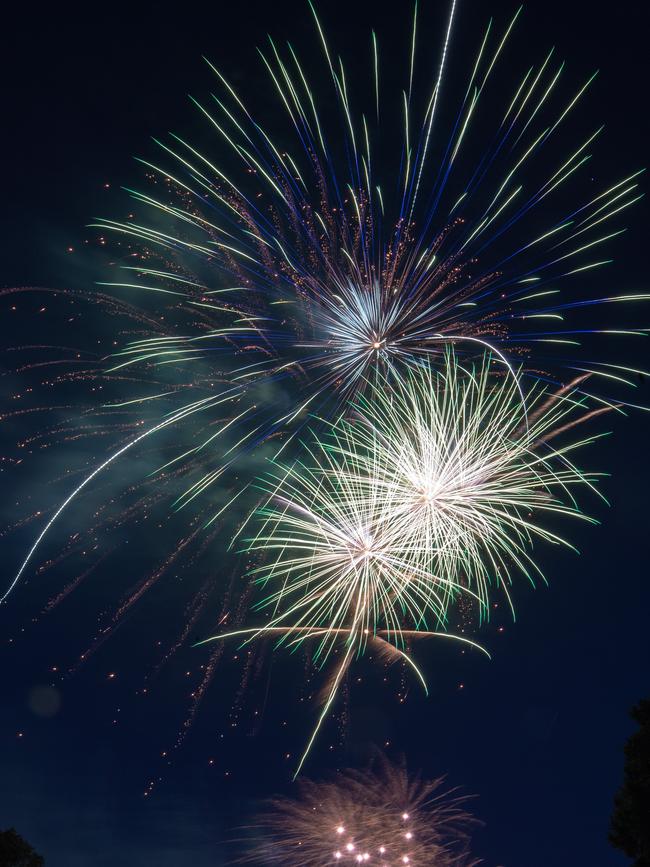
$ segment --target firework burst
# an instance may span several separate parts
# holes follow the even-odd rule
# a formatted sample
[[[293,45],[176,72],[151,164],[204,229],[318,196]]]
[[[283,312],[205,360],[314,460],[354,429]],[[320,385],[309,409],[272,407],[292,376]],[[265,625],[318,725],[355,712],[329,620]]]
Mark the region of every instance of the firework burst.
[[[416,367],[398,384],[376,378],[346,414],[330,426],[329,434],[315,442],[304,461],[275,465],[262,484],[268,498],[256,512],[261,529],[246,544],[246,551],[263,559],[249,573],[268,593],[256,606],[269,617],[263,625],[215,637],[247,636],[247,642],[269,634],[288,647],[315,641],[314,660],[321,668],[334,656],[323,709],[300,764],[304,761],[352,660],[370,648],[405,660],[425,680],[407,650],[413,638],[442,637],[479,646],[449,632],[448,612],[460,595],[475,600],[481,618],[487,617],[493,589],[509,592],[513,570],[521,571],[531,581],[542,574],[531,554],[533,540],[569,545],[545,525],[551,515],[570,516],[592,521],[579,510],[573,491],[578,487],[593,487],[593,480],[573,464],[568,455],[594,437],[554,447],[551,440],[604,409],[585,411],[585,399],[570,389],[552,392],[542,387],[530,394],[526,408],[511,377],[493,371],[490,357],[467,369],[449,351],[441,368]]]
[[[321,867],[328,864],[431,865],[438,867],[470,867],[479,863],[468,852],[470,834],[477,822],[465,809],[466,798],[444,789],[442,779],[427,781],[417,776],[409,776],[404,765],[393,765],[383,758],[372,771],[342,771],[330,781],[301,780],[298,784],[298,798],[275,798],[252,830],[257,841],[250,852],[240,860],[248,863],[283,864],[289,867]]]
[[[591,373],[590,391],[605,402],[593,382],[636,384],[637,371],[606,361],[564,356],[592,333],[643,335],[644,327],[601,329],[575,317],[599,304],[618,305],[645,297],[632,293],[563,299],[557,282],[589,275],[611,260],[599,251],[624,230],[617,221],[640,196],[637,172],[612,181],[597,195],[580,193],[581,178],[601,129],[574,141],[569,126],[593,79],[567,87],[563,65],[550,50],[517,74],[504,63],[520,12],[500,29],[490,20],[472,61],[453,75],[464,83],[456,94],[446,82],[457,12],[454,1],[441,36],[439,60],[425,73],[418,52],[417,5],[404,79],[383,69],[381,41],[374,33],[369,41],[367,86],[355,94],[343,62],[333,54],[315,11],[314,20],[322,57],[303,64],[295,48],[273,42],[260,54],[279,110],[269,123],[212,63],[217,90],[207,101],[193,101],[216,144],[198,147],[175,134],[160,142],[160,160],[142,160],[147,176],[142,189],[130,189],[135,210],[128,220],[98,220],[102,238],[115,237],[117,270],[101,283],[104,291],[127,296],[147,311],[146,325],[110,359],[107,374],[131,378],[137,392],[118,405],[148,409],[148,426],[99,463],[54,513],[20,567],[19,578],[52,523],[89,483],[144,440],[172,429],[185,445],[172,451],[160,470],[182,473],[186,487],[173,499],[178,509],[197,501],[243,456],[266,444],[277,452],[286,448],[310,413],[332,416],[376,374],[386,378],[398,376],[418,361],[439,361],[450,344],[469,357],[489,348],[509,370],[561,384],[568,369]],[[457,107],[441,114],[442,99]],[[205,522],[224,514],[221,504]]]
[[[462,584],[474,590],[482,614],[488,615],[491,589],[500,588],[508,594],[513,566],[531,581],[544,576],[530,553],[535,538],[557,544],[569,544],[544,526],[553,514],[594,521],[579,510],[572,490],[594,484],[595,476],[584,475],[570,460],[569,454],[597,438],[593,436],[554,448],[549,443],[560,434],[610,409],[590,409],[578,391],[579,381],[560,391],[541,386],[531,389],[522,403],[515,379],[499,376],[489,355],[469,367],[449,352],[439,370],[421,366],[404,374],[398,385],[380,377],[354,402],[350,416],[336,422],[328,449],[345,467],[343,472],[348,484],[356,484],[357,498],[368,504],[380,502],[385,512],[374,525],[387,528],[420,572],[432,575],[441,588],[447,588],[444,599],[452,602]]]
[[[510,94],[494,111],[490,130],[481,130],[479,150],[472,133],[498,83],[499,59],[506,51],[519,11],[498,36],[491,21],[467,75],[450,130],[437,130],[442,149],[432,142],[455,13],[452,3],[441,58],[432,84],[420,94],[415,86],[417,13],[415,17],[407,87],[402,91],[381,72],[379,44],[374,33],[370,48],[371,73],[366,91],[354,97],[342,61],[335,62],[318,18],[314,15],[326,70],[344,123],[340,130],[320,105],[330,101],[319,74],[316,87],[291,44],[285,51],[272,40],[262,59],[290,130],[271,134],[221,72],[211,64],[220,89],[209,104],[195,102],[225,152],[235,159],[232,171],[176,135],[160,144],[164,165],[145,161],[156,192],[130,191],[152,223],[100,221],[101,230],[117,234],[136,262],[127,263],[125,279],[108,284],[125,290],[171,294],[184,313],[202,312],[189,331],[135,341],[118,353],[115,366],[186,364],[201,358],[237,354],[242,365],[230,371],[245,390],[280,377],[295,380],[295,412],[273,420],[283,425],[305,406],[350,395],[372,367],[395,371],[454,342],[469,351],[488,346],[505,360],[529,356],[531,373],[564,365],[562,360],[539,355],[554,344],[573,347],[589,328],[561,325],[567,312],[599,303],[630,301],[644,296],[625,295],[594,299],[559,300],[556,282],[609,263],[593,254],[624,230],[605,228],[640,197],[637,173],[618,181],[594,197],[565,208],[563,191],[585,167],[600,129],[553,157],[553,145],[595,76],[574,90],[563,89],[563,63],[554,63],[552,50],[518,78],[508,70]],[[582,362],[596,375],[628,381],[629,372],[613,365]],[[385,145],[387,128],[403,131],[394,153]],[[163,270],[147,264],[161,249],[167,265]],[[534,230],[541,210],[546,228]],[[382,178],[399,179],[395,189]]]
[[[570,447],[549,444],[577,420],[621,405],[593,383],[634,384],[639,371],[601,359],[591,334],[644,335],[645,327],[593,327],[601,303],[611,309],[644,297],[629,292],[593,293],[581,283],[611,261],[602,251],[624,230],[619,221],[640,196],[637,173],[624,174],[585,194],[584,173],[600,129],[574,140],[569,126],[593,80],[567,88],[563,66],[551,51],[532,60],[518,76],[506,57],[519,13],[499,31],[491,21],[472,61],[449,77],[456,2],[441,34],[441,52],[422,89],[415,14],[405,81],[382,65],[381,40],[371,34],[368,87],[357,92],[314,15],[321,56],[304,64],[293,47],[270,43],[262,58],[280,112],[259,111],[212,65],[218,92],[195,105],[212,136],[198,147],[175,134],[160,142],[160,158],[143,161],[147,178],[131,192],[133,214],[123,220],[97,220],[102,242],[112,236],[115,266],[92,299],[120,315],[115,354],[90,366],[87,379],[111,385],[111,400],[73,425],[71,437],[110,436],[114,445],[90,462],[45,518],[39,508],[31,517],[42,524],[0,603],[34,561],[49,530],[76,499],[155,443],[156,464],[148,463],[146,481],[129,479],[132,502],[118,517],[122,527],[168,502],[190,514],[188,531],[170,535],[162,561],[121,601],[100,640],[186,555],[193,603],[174,649],[190,639],[200,616],[216,610],[202,636],[224,628],[248,641],[270,634],[291,649],[309,642],[316,664],[332,669],[308,752],[353,660],[370,648],[379,659],[405,662],[425,684],[411,653],[412,642],[429,637],[474,643],[452,633],[448,615],[459,602],[486,618],[495,588],[509,596],[512,576],[519,571],[532,581],[541,574],[530,549],[534,540],[563,543],[553,530],[555,517],[580,515],[572,491],[592,482],[569,461]],[[246,544],[250,577],[266,590],[257,610],[260,625],[243,630],[248,588],[237,600],[210,564],[200,581],[192,552],[225,535],[250,508],[249,481],[269,455],[272,469],[262,485],[258,530]],[[299,462],[297,446],[308,419],[318,438]],[[102,524],[99,509],[87,534],[72,532],[65,558]],[[221,654],[217,645],[196,695],[194,714]],[[93,570],[84,569],[54,601],[62,598]],[[560,288],[568,281],[578,288],[565,299]],[[500,376],[480,358],[488,349]],[[459,93],[450,92],[447,79],[464,82]],[[67,382],[82,381],[79,369]]]

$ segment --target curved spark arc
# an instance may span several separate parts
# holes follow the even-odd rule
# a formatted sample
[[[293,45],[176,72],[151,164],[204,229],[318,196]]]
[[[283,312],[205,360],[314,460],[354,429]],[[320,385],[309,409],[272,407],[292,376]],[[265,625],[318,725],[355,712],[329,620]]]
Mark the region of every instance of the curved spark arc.
[[[314,629],[310,627],[302,627],[286,626],[282,627],[264,626],[241,629],[216,635],[198,642],[195,646],[245,635],[253,636],[241,645],[245,646],[249,641],[267,634],[291,634],[305,632],[310,639],[326,634],[350,635],[350,630],[345,628],[329,629]],[[401,629],[401,635],[414,639],[435,637],[457,641],[478,650],[490,660],[491,657],[487,650],[479,644],[466,637],[447,632]],[[392,633],[388,630],[377,629],[371,637],[388,638]],[[420,674],[420,678],[426,692],[426,684]],[[399,648],[393,648],[399,652]]]
[[[452,0],[440,65],[438,77],[434,89],[433,100],[429,117],[422,155],[419,166],[412,200],[410,209],[409,220],[413,215],[421,181],[426,157],[429,147],[434,118],[441,87],[446,58],[452,30],[457,3],[457,0]],[[415,37],[415,24],[414,26],[414,39]]]
[[[203,406],[194,404],[184,407],[159,423],[150,428],[127,443],[112,454],[87,475],[82,481],[57,508],[36,538],[11,582],[0,599],[2,605],[12,593],[30,561],[43,540],[53,525],[64,511],[89,483],[114,462],[136,445],[153,434],[170,426],[186,416],[188,412],[192,413],[206,408],[207,402],[212,406],[216,402],[220,402],[222,396],[218,398],[211,398],[198,402]]]

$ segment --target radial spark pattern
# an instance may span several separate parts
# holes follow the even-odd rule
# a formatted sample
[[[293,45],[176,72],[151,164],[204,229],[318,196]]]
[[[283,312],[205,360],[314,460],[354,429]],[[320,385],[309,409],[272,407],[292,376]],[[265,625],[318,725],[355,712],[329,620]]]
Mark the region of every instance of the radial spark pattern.
[[[305,65],[294,47],[271,41],[261,55],[279,111],[273,114],[234,87],[212,63],[218,91],[208,100],[194,101],[211,135],[199,147],[176,135],[160,143],[160,160],[144,160],[149,186],[131,191],[137,212],[130,221],[102,220],[98,225],[125,253],[109,286],[174,310],[168,333],[140,336],[117,352],[111,370],[156,372],[198,369],[196,399],[179,406],[176,394],[154,394],[152,399],[176,405],[164,418],[192,428],[194,445],[172,459],[184,465],[209,448],[214,466],[198,472],[179,503],[188,503],[222,477],[224,466],[271,438],[280,449],[309,413],[331,415],[377,371],[390,378],[425,358],[436,363],[450,344],[469,357],[488,349],[532,378],[562,384],[567,369],[592,372],[588,388],[604,401],[603,384],[637,386],[638,371],[601,357],[591,335],[644,334],[642,323],[630,329],[618,321],[604,329],[592,312],[601,303],[611,308],[646,297],[632,292],[589,297],[579,283],[612,260],[601,251],[625,230],[620,223],[626,209],[640,198],[638,172],[613,180],[597,193],[582,180],[601,129],[585,134],[573,121],[595,76],[573,86],[552,50],[527,63],[518,75],[506,62],[520,12],[499,27],[491,20],[470,63],[458,64],[452,53],[456,7],[454,1],[440,37],[441,53],[432,70],[419,55],[416,3],[408,63],[403,72],[383,70],[380,39],[373,33],[368,45],[368,77],[355,76],[354,89],[341,59],[334,56],[314,10],[315,36],[321,47]],[[565,280],[578,286],[568,298],[557,287]],[[588,342],[587,357],[580,357],[580,341]],[[455,64],[453,82],[447,81],[449,64]],[[440,112],[443,98],[454,108]]]
[[[275,798],[253,829],[257,842],[243,861],[259,864],[282,864],[288,867],[323,867],[331,864],[354,865],[359,864],[422,867],[470,867],[479,863],[468,852],[469,836],[477,822],[464,809],[466,799],[443,789],[443,780],[426,781],[418,777],[409,777],[404,767],[382,760],[375,771],[343,771],[330,781],[316,782],[304,779],[298,783],[298,798]]]
[[[309,413],[332,416],[376,374],[390,380],[422,361],[439,362],[449,344],[469,359],[489,348],[511,371],[521,366],[525,376],[561,385],[568,370],[591,373],[588,391],[605,401],[599,383],[636,385],[639,371],[602,357],[591,335],[644,335],[642,322],[629,329],[613,317],[614,308],[645,296],[625,291],[592,295],[581,282],[612,261],[604,250],[624,229],[619,220],[640,197],[638,172],[609,178],[594,192],[592,151],[602,131],[574,121],[595,76],[571,85],[556,52],[529,50],[520,70],[513,43],[520,11],[509,21],[488,23],[474,53],[455,52],[456,2],[439,31],[437,61],[421,51],[416,3],[404,70],[382,64],[382,39],[373,32],[366,46],[367,76],[347,74],[343,61],[334,54],[314,10],[314,36],[320,49],[303,62],[296,47],[271,41],[260,53],[270,88],[266,99],[239,92],[213,63],[216,93],[194,103],[209,135],[197,143],[173,134],[159,142],[159,158],[142,160],[147,177],[131,193],[133,211],[126,220],[98,220],[102,243],[112,238],[113,270],[101,282],[104,291],[129,300],[147,314],[109,363],[105,375],[123,380],[128,393],[112,406],[147,413],[147,423],[138,434],[102,459],[54,513],[18,570],[18,579],[54,521],[96,476],[150,437],[160,440],[173,432],[177,444],[158,468],[159,478],[183,477],[183,491],[173,490],[176,508],[193,504],[218,482],[220,495],[231,482],[226,470],[262,446],[277,452],[287,447]],[[231,504],[220,498],[210,517],[216,521]],[[608,327],[597,321],[600,304],[608,305]],[[558,287],[575,286],[567,298]]]
[[[278,635],[279,644],[293,645],[314,641],[314,658],[322,667],[334,652],[333,672],[317,731],[353,658],[368,648],[405,659],[425,681],[407,652],[411,639],[438,636],[467,641],[448,632],[448,611],[460,595],[475,599],[480,617],[488,616],[492,593],[499,588],[508,596],[513,572],[520,571],[530,580],[542,574],[530,552],[535,538],[557,544],[569,544],[545,525],[551,516],[582,516],[573,493],[577,487],[593,487],[592,480],[570,461],[569,454],[589,439],[554,445],[550,442],[603,409],[586,412],[584,399],[568,388],[554,393],[540,387],[522,404],[517,381],[487,356],[480,363],[466,368],[451,351],[445,355],[442,369],[417,366],[399,384],[380,378],[368,383],[364,396],[313,445],[304,461],[276,465],[263,484],[269,498],[258,511],[259,532],[247,541],[246,550],[263,560],[250,573],[268,592],[257,607],[269,615],[264,625],[217,637]]]

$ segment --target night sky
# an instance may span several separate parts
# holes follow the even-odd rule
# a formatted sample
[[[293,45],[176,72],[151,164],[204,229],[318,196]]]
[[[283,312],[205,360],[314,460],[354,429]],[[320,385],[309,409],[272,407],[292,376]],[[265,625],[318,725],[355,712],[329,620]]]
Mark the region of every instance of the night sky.
[[[289,790],[293,764],[311,723],[301,658],[260,658],[242,689],[242,667],[226,653],[181,747],[174,748],[207,658],[187,641],[166,667],[155,672],[156,650],[175,637],[171,614],[181,596],[174,588],[196,580],[188,564],[140,605],[82,665],[74,664],[97,636],[107,610],[156,563],[156,526],[117,527],[101,568],[48,614],[39,612],[82,567],[64,561],[39,575],[36,566],[0,613],[2,700],[0,706],[0,829],[14,825],[45,857],[47,867],[224,865],[232,851],[226,842],[264,797]],[[627,863],[606,841],[612,798],[622,777],[624,739],[633,731],[628,708],[649,693],[648,470],[649,416],[633,410],[627,419],[607,416],[600,427],[613,433],[585,452],[586,466],[612,474],[601,482],[610,507],[594,498],[586,505],[602,526],[573,523],[562,530],[581,553],[541,546],[536,552],[551,583],[533,590],[520,581],[516,588],[517,622],[500,609],[482,635],[493,661],[432,645],[418,655],[432,682],[428,700],[394,674],[387,689],[371,666],[361,667],[346,710],[328,726],[307,769],[310,775],[365,761],[375,745],[389,744],[390,755],[405,754],[408,764],[477,796],[472,809],[484,823],[473,846],[489,867],[615,867]],[[131,155],[152,155],[151,137],[173,129],[198,134],[188,95],[209,93],[212,78],[200,56],[213,58],[243,91],[258,89],[263,76],[255,49],[269,33],[315,45],[306,1],[197,4],[189,0],[168,12],[158,4],[61,5],[42,10],[15,3],[0,55],[3,72],[2,285],[88,290],[99,275],[97,233],[84,227],[95,217],[122,213],[129,205],[120,187],[139,176]],[[533,2],[528,4],[516,40],[520,52],[555,45],[576,82],[601,69],[584,115],[593,127],[606,123],[598,163],[620,176],[647,165],[647,34],[640,3],[621,0],[601,14],[592,2]],[[64,467],[82,467],[110,444],[81,440],[42,450],[35,440],[15,465],[16,443],[39,433],[39,419],[30,414],[13,419],[2,428],[0,523],[10,527],[35,508],[51,509],[66,489]],[[73,314],[62,297],[30,293],[0,297],[3,403],[20,389],[12,346],[50,342],[108,351],[110,324],[79,302]],[[337,1],[319,4],[330,40],[348,58],[367,50],[369,29],[376,27],[386,58],[402,65],[411,17],[396,4],[380,13],[377,3]],[[626,214],[627,233],[613,246],[614,263],[587,287],[593,296],[647,291],[647,206],[642,201]],[[470,50],[491,10],[503,21],[515,4],[460,2],[457,51]],[[3,582],[14,573],[39,524],[31,523],[0,536]],[[114,514],[117,491],[100,486],[50,539],[42,558],[57,558],[57,545],[107,496]],[[446,4],[425,2],[419,50],[437,52]],[[642,337],[617,349],[620,363],[649,367]],[[627,309],[632,325],[647,327],[650,310],[642,305]],[[229,573],[215,538],[212,569]],[[650,406],[650,386],[642,380],[634,400]],[[163,525],[181,536],[182,516]],[[128,469],[133,474],[146,471],[148,458]]]

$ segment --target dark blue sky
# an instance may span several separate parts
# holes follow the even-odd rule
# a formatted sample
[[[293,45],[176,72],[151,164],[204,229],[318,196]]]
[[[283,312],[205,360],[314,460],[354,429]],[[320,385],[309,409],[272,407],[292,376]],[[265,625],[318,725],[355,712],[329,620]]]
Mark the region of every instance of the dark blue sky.
[[[299,660],[261,659],[250,680],[251,695],[239,695],[241,669],[225,657],[181,749],[172,748],[206,657],[187,644],[164,671],[145,683],[158,639],[166,638],[173,592],[160,589],[75,674],[59,679],[95,636],[101,614],[154,560],[148,528],[127,526],[114,536],[114,552],[97,575],[49,615],[32,620],[67,577],[65,562],[40,580],[35,572],[0,614],[2,693],[0,709],[0,828],[13,825],[45,855],[47,867],[215,866],[227,862],[226,840],[263,797],[290,788],[291,761],[310,723]],[[602,427],[614,433],[585,453],[588,466],[612,473],[601,485],[611,505],[588,504],[602,525],[564,528],[582,554],[539,548],[550,588],[517,587],[517,623],[498,613],[482,637],[492,651],[493,661],[432,646],[418,652],[434,687],[426,701],[412,688],[404,705],[396,701],[400,677],[386,691],[370,668],[360,670],[364,683],[351,694],[346,727],[332,723],[314,756],[309,773],[363,761],[372,743],[386,743],[429,777],[447,773],[450,783],[477,795],[474,811],[486,823],[475,844],[488,867],[622,867],[626,862],[606,842],[612,797],[620,781],[630,706],[649,692],[648,471],[649,417],[635,412],[627,420],[608,417]],[[258,65],[253,50],[269,32],[304,40],[308,22],[306,3],[290,0],[276,4],[182,4],[168,16],[154,4],[61,7],[44,12],[16,5],[3,54],[4,161],[1,211],[3,248],[0,282],[3,286],[86,287],[95,255],[84,252],[85,224],[98,213],[111,215],[116,187],[134,172],[129,155],[146,151],[149,138],[188,118],[186,93],[206,90],[202,53],[216,59],[244,88],[256,85]],[[594,125],[604,119],[608,132],[600,154],[630,173],[647,160],[645,29],[637,4],[623,0],[602,14],[589,2],[528,4],[520,36],[524,48],[556,44],[577,79],[595,68],[602,70],[588,112]],[[61,472],[68,455],[49,451],[0,474],[3,524],[17,520],[33,504],[52,505],[58,489],[43,484]],[[321,4],[330,37],[349,56],[371,25],[402,48],[408,27],[397,5],[381,13],[364,0]],[[45,341],[69,308],[45,296],[0,297],[1,346]],[[647,208],[642,203],[627,218],[631,229],[615,249],[617,263],[597,285],[602,294],[647,291]],[[514,7],[504,3],[483,4],[479,21],[470,2],[461,2],[459,29],[467,46],[491,9],[503,17]],[[30,528],[0,538],[3,576],[12,574],[32,534]],[[9,455],[16,441],[39,429],[28,417],[0,430]],[[106,323],[82,316],[81,343],[107,338]],[[635,344],[622,361],[648,367],[648,352]],[[648,310],[639,305],[634,326],[648,326]],[[45,303],[52,305],[54,320],[37,319]],[[650,387],[642,382],[638,400],[650,405]],[[2,400],[11,393],[14,381],[3,376]],[[430,0],[428,22],[433,27],[439,5]],[[149,781],[161,778],[150,797],[142,797]],[[169,766],[159,756],[167,749],[174,759]],[[71,258],[67,246],[83,251]]]

